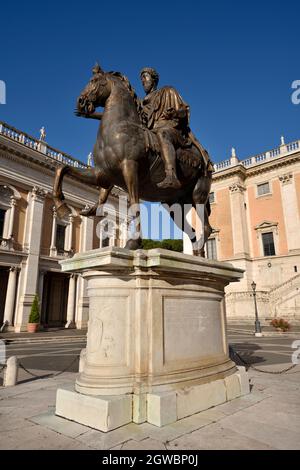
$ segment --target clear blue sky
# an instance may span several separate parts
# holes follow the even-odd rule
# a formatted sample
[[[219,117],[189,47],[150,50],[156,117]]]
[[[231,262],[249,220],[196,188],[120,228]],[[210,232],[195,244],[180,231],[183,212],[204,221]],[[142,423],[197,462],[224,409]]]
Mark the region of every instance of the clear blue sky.
[[[76,118],[73,114],[76,98],[89,79],[92,67],[97,59],[105,70],[118,70],[127,75],[139,95],[143,94],[139,79],[139,71],[144,66],[154,66],[161,73],[160,85],[175,85],[191,108],[191,126],[198,138],[208,149],[215,162],[227,157],[232,146],[236,146],[238,157],[243,158],[278,145],[282,134],[290,141],[300,138],[299,118],[300,107],[291,103],[291,82],[300,78],[299,61],[299,31],[300,1],[201,1],[192,0],[170,1],[95,1],[75,2],[51,0],[53,1],[3,2],[0,12],[0,38],[1,42],[0,79],[7,83],[7,105],[0,105],[0,119],[37,137],[42,124],[46,129],[48,143],[83,160],[91,150],[96,136],[97,122]]]

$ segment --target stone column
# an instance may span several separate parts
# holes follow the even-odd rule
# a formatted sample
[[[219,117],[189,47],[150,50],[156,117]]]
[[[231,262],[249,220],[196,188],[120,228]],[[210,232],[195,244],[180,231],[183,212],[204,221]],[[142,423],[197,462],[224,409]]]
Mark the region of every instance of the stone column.
[[[296,250],[300,251],[299,250],[299,245],[300,223],[298,212],[298,206],[296,190],[292,174],[285,174],[278,177],[281,183],[281,191],[284,217],[288,248],[289,252]]]
[[[77,285],[77,298],[75,318],[76,326],[79,330],[87,327],[88,318],[89,302],[86,289],[87,285],[87,281],[80,276],[78,276]],[[91,218],[81,216],[80,237],[80,252],[84,252],[93,249],[93,231],[95,230],[94,225],[94,220]]]
[[[14,196],[12,196],[11,199],[11,204],[10,215],[8,233],[8,238],[11,238],[13,235],[14,217],[15,213],[16,200]]]
[[[42,309],[43,301],[44,280],[44,277],[46,273],[45,271],[40,271],[39,275],[38,288],[39,303],[40,307],[41,317],[41,322],[43,322],[44,321]]]
[[[69,217],[69,221],[68,232],[66,241],[65,248],[66,251],[70,251],[72,249],[73,231],[74,216],[70,215]]]
[[[15,304],[16,291],[17,279],[17,275],[18,271],[16,267],[11,267],[10,269],[8,282],[6,298],[4,314],[4,324],[6,321],[8,325],[12,325],[13,321],[14,308]]]
[[[123,220],[120,224],[119,228],[120,246],[120,247],[124,248],[126,244],[127,240],[128,230],[128,222]]]
[[[51,244],[50,249],[50,256],[55,256],[56,254],[56,240],[57,222],[57,213],[55,207],[53,207],[53,211],[52,226]]]
[[[44,281],[45,271],[40,271],[39,278],[39,284],[38,293],[40,301],[41,303],[42,301],[43,293]]]
[[[113,226],[112,225],[110,232],[109,246],[115,246],[116,240],[116,228]]]
[[[75,299],[76,299],[75,295],[76,291],[76,277],[73,273],[70,277],[69,282],[68,302],[67,305],[67,322],[65,326],[65,328],[69,328],[73,326],[74,324],[75,303]]]
[[[28,197],[28,206],[25,225],[25,241],[24,248],[27,252],[27,260],[22,264],[22,268],[20,276],[20,295],[18,303],[15,327],[15,332],[25,331],[33,300],[38,288],[39,264],[40,247],[43,221],[44,200],[47,192],[43,189],[38,187],[34,187]]]
[[[239,182],[235,182],[229,186],[230,195],[231,203],[231,219],[233,222],[232,226],[233,240],[233,246],[234,256],[242,258],[249,255],[249,244],[247,226],[247,222],[245,204],[244,195],[245,187]]]

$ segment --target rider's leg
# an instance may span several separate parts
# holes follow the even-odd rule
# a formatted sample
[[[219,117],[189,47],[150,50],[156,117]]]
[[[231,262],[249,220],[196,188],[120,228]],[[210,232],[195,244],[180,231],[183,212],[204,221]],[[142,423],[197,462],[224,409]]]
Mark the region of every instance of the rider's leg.
[[[167,131],[163,130],[158,130],[157,134],[160,146],[161,152],[162,157],[164,161],[166,175],[164,180],[160,184],[159,182],[157,186],[161,188],[170,188],[168,187],[176,188],[180,188],[181,185],[177,177],[176,170],[176,152],[171,138]]]

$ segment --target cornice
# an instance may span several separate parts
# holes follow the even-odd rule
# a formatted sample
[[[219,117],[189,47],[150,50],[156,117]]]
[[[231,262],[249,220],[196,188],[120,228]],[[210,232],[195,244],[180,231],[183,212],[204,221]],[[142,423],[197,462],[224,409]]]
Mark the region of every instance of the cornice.
[[[212,180],[213,182],[218,180],[227,179],[230,177],[238,175],[242,180],[245,180],[247,176],[246,171],[247,171],[245,167],[243,165],[239,164],[232,167],[228,167],[224,169],[217,172],[213,172],[212,175]]]
[[[272,160],[265,161],[259,164],[249,167],[244,167],[243,165],[239,164],[232,167],[228,167],[212,174],[212,180],[213,182],[229,178],[233,176],[238,175],[242,176],[246,179],[252,176],[263,173],[268,172],[273,169],[282,167],[290,165],[300,160],[300,153],[298,152],[293,154],[283,156],[279,158],[275,158]]]
[[[27,167],[36,169],[46,175],[53,178],[53,175],[57,167],[61,166],[61,163],[54,160],[48,156],[41,153],[34,149],[27,147],[25,147],[21,144],[10,140],[4,136],[0,135],[0,157],[20,163],[20,158],[22,159],[21,164]],[[112,197],[125,196],[128,194],[121,188],[117,187],[113,187],[111,193]],[[76,182],[77,185],[87,190],[87,185],[81,182],[75,177],[67,175],[66,178]],[[98,194],[98,190],[92,187],[88,187],[89,191],[97,196]]]

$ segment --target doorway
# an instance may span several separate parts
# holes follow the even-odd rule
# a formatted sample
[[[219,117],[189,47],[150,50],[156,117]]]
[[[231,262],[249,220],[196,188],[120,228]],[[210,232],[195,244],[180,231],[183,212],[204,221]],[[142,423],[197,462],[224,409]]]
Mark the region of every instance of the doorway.
[[[0,267],[0,327],[3,323],[6,298],[8,282],[9,274],[9,268],[4,267]]]
[[[44,327],[61,327],[65,326],[67,315],[67,307],[69,284],[69,275],[61,273],[55,273],[49,272],[45,274],[44,283],[44,291],[42,309],[42,317],[41,319]]]

